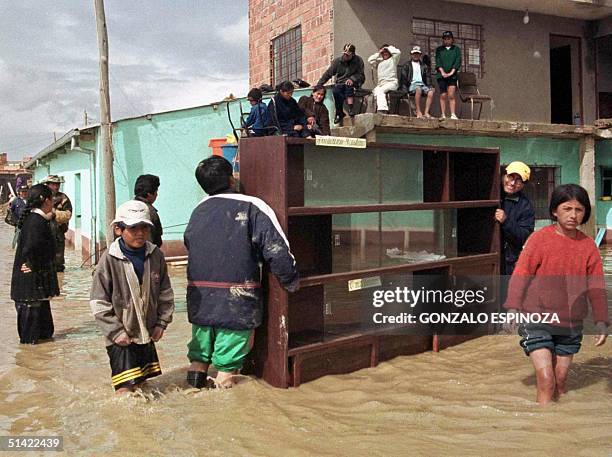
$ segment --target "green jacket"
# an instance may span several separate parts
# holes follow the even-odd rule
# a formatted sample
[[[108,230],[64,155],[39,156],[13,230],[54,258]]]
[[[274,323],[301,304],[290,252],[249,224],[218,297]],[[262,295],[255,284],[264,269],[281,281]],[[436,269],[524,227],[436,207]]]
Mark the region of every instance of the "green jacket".
[[[443,79],[443,75],[439,72],[440,67],[446,72],[450,72],[454,68],[456,71],[453,76],[455,79],[461,68],[461,51],[458,46],[452,45],[448,50],[444,45],[437,47],[435,56],[436,68],[438,72],[437,79]]]

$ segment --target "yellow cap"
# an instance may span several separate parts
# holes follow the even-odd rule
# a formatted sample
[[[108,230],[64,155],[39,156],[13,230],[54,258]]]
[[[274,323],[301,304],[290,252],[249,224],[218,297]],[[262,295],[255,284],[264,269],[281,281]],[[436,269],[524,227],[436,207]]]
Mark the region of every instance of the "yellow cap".
[[[506,168],[506,172],[508,175],[513,174],[517,174],[521,177],[524,182],[528,181],[530,177],[530,168],[525,163],[518,161],[514,161],[509,164]]]

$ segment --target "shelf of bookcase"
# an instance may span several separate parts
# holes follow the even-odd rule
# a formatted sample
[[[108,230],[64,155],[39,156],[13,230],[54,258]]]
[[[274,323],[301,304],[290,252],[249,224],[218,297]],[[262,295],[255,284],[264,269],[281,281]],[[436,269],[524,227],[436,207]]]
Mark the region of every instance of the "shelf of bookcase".
[[[420,271],[439,268],[449,266],[459,266],[474,263],[486,263],[488,260],[495,264],[499,259],[499,252],[493,252],[491,253],[467,255],[435,261],[392,266],[338,273],[334,273],[319,275],[307,276],[300,279],[300,287],[303,288],[311,286],[322,285],[331,283],[381,275],[387,273],[407,272]]]
[[[436,202],[414,203],[396,203],[357,205],[327,206],[316,206],[288,207],[288,216],[326,215],[331,214],[362,213],[375,212],[404,211],[432,210],[439,209],[458,209],[469,208],[496,207],[500,204],[498,200],[475,200],[471,201],[458,201]]]

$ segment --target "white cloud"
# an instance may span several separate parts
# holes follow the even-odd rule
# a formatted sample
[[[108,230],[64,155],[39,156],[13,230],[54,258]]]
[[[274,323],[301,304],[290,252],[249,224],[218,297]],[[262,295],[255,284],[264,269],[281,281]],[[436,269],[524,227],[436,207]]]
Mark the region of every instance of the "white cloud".
[[[248,16],[244,15],[236,22],[228,26],[220,27],[217,31],[217,36],[225,43],[236,45],[248,45]]]
[[[111,111],[113,120],[156,112],[197,106],[221,100],[230,93],[243,96],[248,91],[248,25],[246,0],[225,1],[207,0],[205,8],[201,8],[200,0],[187,0],[175,3],[164,0],[148,0],[144,2],[125,2],[121,0],[109,0],[105,4],[109,35]],[[99,119],[98,89],[99,85],[98,53],[92,2],[20,0],[3,5],[0,23],[0,151],[7,151],[12,158],[33,154],[50,143],[54,131],[59,135],[83,124],[83,110],[87,109],[90,119]]]

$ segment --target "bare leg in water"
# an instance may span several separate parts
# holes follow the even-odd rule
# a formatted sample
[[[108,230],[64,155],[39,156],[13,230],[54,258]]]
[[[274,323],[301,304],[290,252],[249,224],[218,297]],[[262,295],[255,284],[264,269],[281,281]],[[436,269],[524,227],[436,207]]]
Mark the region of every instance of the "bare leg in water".
[[[541,405],[545,405],[554,400],[566,392],[566,384],[568,372],[573,356],[559,356],[553,355],[549,349],[543,348],[534,351],[530,353],[530,358],[535,369],[537,385],[537,402]]]
[[[555,355],[553,358],[553,365],[555,373],[556,388],[554,396],[554,399],[557,399],[567,392],[567,379],[570,365],[573,359],[573,355],[569,355],[565,356]]]

